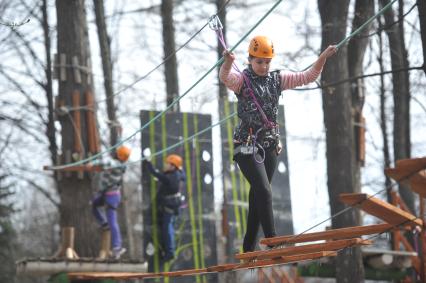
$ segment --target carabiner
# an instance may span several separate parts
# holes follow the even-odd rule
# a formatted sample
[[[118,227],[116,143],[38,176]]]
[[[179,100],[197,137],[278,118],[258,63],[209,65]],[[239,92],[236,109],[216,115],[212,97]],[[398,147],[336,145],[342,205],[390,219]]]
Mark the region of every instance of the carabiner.
[[[212,15],[209,20],[209,24],[208,22],[210,28],[215,31],[221,30],[223,27],[223,26],[218,16],[216,15]]]

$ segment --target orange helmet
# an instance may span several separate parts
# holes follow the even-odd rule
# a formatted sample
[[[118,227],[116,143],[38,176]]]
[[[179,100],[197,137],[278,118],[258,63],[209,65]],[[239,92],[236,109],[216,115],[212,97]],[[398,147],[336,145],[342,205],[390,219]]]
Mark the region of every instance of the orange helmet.
[[[255,36],[255,37],[251,39],[249,47],[249,55],[260,58],[266,58],[270,59],[274,57],[275,56],[274,51],[273,43],[272,42],[268,37],[264,36]]]
[[[116,149],[116,155],[119,160],[124,162],[127,161],[131,153],[131,149],[129,147],[122,145]]]
[[[179,155],[173,154],[166,156],[166,162],[171,164],[178,168],[178,169],[182,169],[182,163],[183,163],[182,159]]]

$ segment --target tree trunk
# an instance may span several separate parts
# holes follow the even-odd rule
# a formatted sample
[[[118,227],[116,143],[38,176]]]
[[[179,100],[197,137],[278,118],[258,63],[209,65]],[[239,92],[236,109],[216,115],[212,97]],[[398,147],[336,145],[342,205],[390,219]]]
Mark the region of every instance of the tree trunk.
[[[364,130],[362,111],[365,99],[365,89],[363,79],[359,79],[351,82],[352,105],[355,124],[354,131],[356,158],[354,160],[354,179],[355,183],[354,192],[361,192],[361,172],[360,168],[365,163],[362,155],[361,148],[365,146],[360,136],[362,131]],[[369,40],[368,34],[371,26],[371,23],[359,34],[351,38],[348,44],[348,67],[349,77],[363,76],[363,61],[365,53]],[[374,1],[368,0],[357,0],[355,4],[355,13],[352,24],[352,31],[354,31],[369,19],[374,13]],[[357,209],[357,221],[358,225],[361,225],[361,221],[360,214]]]
[[[335,86],[323,89],[323,99],[324,121],[326,130],[327,166],[328,185],[330,205],[332,216],[346,207],[338,199],[339,194],[355,192],[356,186],[354,171],[355,158],[351,92],[349,82]],[[324,50],[328,45],[337,43],[344,38],[346,34],[349,0],[334,1],[328,0],[318,0],[318,4],[322,23],[322,42],[321,49]],[[336,282],[364,282],[364,270],[359,249],[355,249],[355,254],[349,249],[344,249],[338,256],[336,260]],[[343,46],[336,55],[329,59],[322,73],[322,83],[325,84],[346,79],[349,75],[347,47]],[[353,209],[331,219],[333,228],[338,228],[357,225],[357,218]]]
[[[422,42],[423,56],[423,70],[426,76],[426,62],[425,64],[426,58],[426,1],[424,0],[417,0],[417,5],[419,16],[420,26],[420,30]]]
[[[410,104],[409,81],[408,71],[402,71],[397,73],[392,73],[393,93],[394,111],[393,138],[394,161],[401,159],[410,158]],[[408,61],[403,32],[403,21],[401,21],[396,25],[390,26],[395,20],[394,12],[392,8],[389,8],[384,14],[385,24],[392,27],[386,29],[389,42],[392,69],[401,69],[408,68]],[[414,195],[408,188],[401,184],[399,188],[399,193],[404,201],[412,212],[415,213]],[[382,6],[388,4],[389,0],[379,0]],[[399,1],[400,6],[402,9],[402,1]]]
[[[46,130],[46,134],[48,138],[49,144],[49,152],[50,150],[52,164],[56,164],[57,160],[57,146],[55,134],[56,133],[54,123],[54,110],[53,95],[52,78],[51,45],[51,40],[50,36],[49,27],[47,7],[47,0],[43,0],[41,10],[42,8],[42,21],[44,40],[45,45],[46,65],[45,71],[46,79],[45,92],[46,90],[46,98],[48,106],[48,118]]]
[[[110,134],[110,144],[114,145],[118,142],[119,134],[120,128],[119,130],[120,125],[116,117],[116,108],[114,98],[114,94],[112,78],[112,64],[110,46],[110,40],[108,35],[105,21],[104,2],[103,0],[94,0],[94,6],[95,12],[96,22],[98,33],[99,42],[101,53],[102,63],[104,78],[104,84],[106,99],[107,113],[109,122]]]
[[[386,112],[386,94],[384,77],[383,48],[382,28],[383,28],[381,17],[378,18],[379,28],[379,43],[378,58],[377,58],[379,65],[381,75],[380,76],[380,123],[383,140],[383,170],[391,166],[391,162],[389,146],[387,124],[388,116]],[[385,188],[387,188],[387,198],[388,202],[391,202],[391,197],[390,190],[392,182],[390,178],[385,174]]]
[[[59,100],[66,108],[72,108],[72,92],[80,91],[80,102],[85,102],[84,92],[92,91],[92,76],[90,68],[90,58],[88,32],[86,20],[86,13],[83,0],[56,0],[58,56],[67,58],[64,63],[68,66],[73,64],[72,57],[76,57],[81,68],[60,67],[66,76],[59,77]],[[98,239],[89,202],[92,196],[91,182],[86,173],[81,180],[76,173],[65,175],[58,183],[60,190],[60,223],[61,227],[71,226],[75,227],[75,247],[79,256],[97,256],[96,238]],[[88,143],[87,128],[90,126],[84,111],[81,116],[81,130],[79,134],[75,129],[72,110],[68,115],[60,116],[62,143],[62,153],[66,163],[70,162],[72,154],[75,153],[75,134],[81,139],[82,154],[87,153]]]
[[[169,58],[168,57],[175,52],[175,34],[173,18],[173,0],[162,0],[161,6],[161,10],[163,30],[163,39],[164,59],[168,58],[165,64],[166,91],[167,105],[170,105],[179,95],[179,89],[177,69],[177,64],[176,55],[174,55]],[[173,107],[173,111],[179,111],[179,102]]]

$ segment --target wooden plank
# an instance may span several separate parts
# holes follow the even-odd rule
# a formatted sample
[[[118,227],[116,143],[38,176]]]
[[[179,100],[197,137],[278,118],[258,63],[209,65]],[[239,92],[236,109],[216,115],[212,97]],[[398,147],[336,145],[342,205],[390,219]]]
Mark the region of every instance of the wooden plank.
[[[77,165],[79,166],[74,166],[63,168],[55,171],[62,172],[60,171],[71,172],[77,171],[94,172],[100,172],[104,170],[103,166],[97,165],[89,166],[91,165]],[[52,170],[51,166],[43,166],[43,170]]]
[[[398,182],[402,181],[417,172],[426,169],[426,157],[421,158],[404,159],[396,161],[396,164],[395,168],[389,168],[385,169],[385,174]]]
[[[217,272],[221,272],[234,270],[249,269],[272,266],[282,264],[318,259],[323,257],[336,256],[338,252],[332,251],[321,251],[323,252],[318,252],[306,254],[289,256],[277,259],[268,259],[251,262],[241,263],[234,263],[219,265],[201,269],[192,269],[168,272],[153,273],[121,272],[71,272],[67,274],[70,280],[111,279],[120,279],[124,280],[129,279],[145,279],[150,278],[173,277],[189,276]]]
[[[265,238],[260,240],[260,243],[266,245],[277,245],[297,243],[324,240],[331,240],[346,239],[358,237],[364,235],[368,235],[373,234],[382,233],[386,231],[390,231],[395,227],[390,224],[385,223],[381,224],[362,226],[357,226],[330,230],[318,232],[301,234],[297,235],[290,235],[282,236],[271,238]]]
[[[318,259],[323,257],[336,256],[338,252],[332,251],[322,251],[318,252],[302,254],[287,256],[274,259],[266,259],[246,262],[242,263],[238,266],[232,270],[236,270],[268,267],[276,265],[291,263],[299,262],[309,260],[313,260]]]
[[[96,132],[94,113],[93,114],[94,104],[94,99],[92,94],[89,90],[85,92],[86,105],[89,109],[86,112],[86,119],[87,123],[86,123],[88,143],[89,145],[89,152],[93,154],[97,153],[97,149],[95,132]]]
[[[348,193],[346,194],[342,194],[339,196],[340,200],[346,204],[353,206],[357,206],[364,211],[385,221],[393,225],[399,225],[403,224],[412,225],[416,225],[423,226],[423,221],[415,216],[403,210],[377,198],[371,196],[367,194],[359,193]]]
[[[61,82],[67,81],[66,80],[66,54],[60,54],[59,57],[59,67],[58,65],[59,71],[59,77]]]
[[[288,256],[299,255],[318,252],[325,251],[332,251],[340,249],[347,247],[358,245],[368,245],[372,243],[372,241],[366,240],[359,238],[352,239],[348,239],[332,241],[324,243],[309,244],[305,245],[268,250],[249,252],[237,254],[235,256],[236,259],[244,260],[261,259],[270,259],[279,258],[284,256]]]
[[[136,279],[151,278],[162,277],[160,276],[162,275],[153,273],[121,272],[72,272],[67,274],[68,278],[71,280],[76,280],[107,279]]]
[[[77,56],[73,56],[72,58],[72,62],[74,78],[74,82],[80,84],[82,82],[81,77],[80,71],[79,66],[80,68],[78,58]]]
[[[207,268],[204,268],[200,269],[192,269],[176,271],[165,272],[161,272],[162,277],[178,277],[190,275],[196,275],[208,273],[212,272],[213,271],[209,271]]]
[[[421,197],[426,198],[426,172],[424,171],[422,171],[412,176],[409,180],[409,185],[412,191],[413,191],[419,194]]]
[[[223,272],[232,270],[236,268],[242,264],[240,263],[228,263],[230,264],[225,264],[208,267],[206,268],[210,271],[215,272]]]

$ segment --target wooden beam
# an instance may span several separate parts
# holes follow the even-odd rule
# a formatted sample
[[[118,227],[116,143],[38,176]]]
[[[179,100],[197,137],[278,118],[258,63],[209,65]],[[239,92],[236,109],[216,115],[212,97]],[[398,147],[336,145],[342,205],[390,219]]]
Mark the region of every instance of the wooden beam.
[[[395,168],[389,168],[385,169],[385,174],[398,182],[402,181],[412,175],[421,170],[422,170],[426,169],[426,157],[421,158],[403,159],[397,161],[396,164]]]
[[[395,227],[389,224],[380,224],[364,226],[358,226],[343,228],[311,233],[302,234],[298,235],[290,235],[282,236],[271,238],[265,238],[260,240],[261,244],[274,246],[279,245],[306,242],[324,240],[331,240],[346,239],[358,237],[363,235],[367,235],[381,233],[395,229]]]
[[[93,112],[94,110],[94,99],[92,94],[89,90],[85,92],[86,106],[89,108],[86,112],[86,118],[87,124],[86,122],[87,133],[89,148],[89,152],[93,154],[97,153],[98,145],[97,147],[96,140],[96,134],[95,117]]]
[[[413,191],[419,194],[421,197],[426,198],[426,172],[424,171],[419,171],[421,172],[417,173],[410,178],[409,181],[409,185],[412,191]]]
[[[415,216],[403,210],[377,198],[371,196],[367,194],[359,193],[349,193],[345,194],[341,194],[339,198],[344,203],[349,205],[358,207],[364,211],[385,221],[395,226],[409,224],[407,225],[421,226],[423,225],[423,221]]]
[[[104,170],[103,166],[99,165],[80,165],[76,166],[72,166],[64,168],[55,171],[59,171],[72,172],[76,171],[95,172],[100,172]],[[52,170],[51,166],[43,166],[43,170]]]
[[[353,239],[349,239],[333,241],[328,242],[324,243],[310,244],[292,247],[288,247],[269,250],[249,252],[237,254],[235,256],[236,259],[243,260],[250,260],[273,259],[287,256],[300,255],[318,252],[327,251],[333,251],[348,247],[360,245],[368,245],[373,242],[369,240],[364,240],[360,238],[355,238]]]

